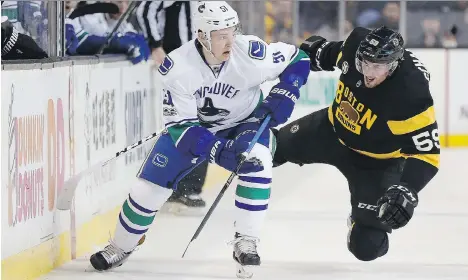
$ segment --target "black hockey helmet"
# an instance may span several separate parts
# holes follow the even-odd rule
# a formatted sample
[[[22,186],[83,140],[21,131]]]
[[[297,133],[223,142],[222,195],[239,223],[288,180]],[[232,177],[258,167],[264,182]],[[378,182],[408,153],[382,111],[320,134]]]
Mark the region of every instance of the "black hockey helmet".
[[[356,67],[362,74],[362,69],[361,65],[363,61],[372,62],[370,63],[387,64],[389,67],[389,75],[394,71],[403,57],[404,51],[404,41],[400,33],[383,26],[371,31],[360,44],[356,53]]]

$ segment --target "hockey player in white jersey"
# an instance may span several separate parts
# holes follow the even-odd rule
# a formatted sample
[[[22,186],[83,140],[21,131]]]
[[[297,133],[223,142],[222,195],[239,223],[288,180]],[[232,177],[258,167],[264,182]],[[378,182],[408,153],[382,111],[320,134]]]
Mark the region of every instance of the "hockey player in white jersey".
[[[165,94],[163,108],[166,130],[157,140],[138,173],[139,181],[133,187],[121,210],[114,235],[108,246],[91,256],[90,261],[96,270],[107,270],[121,265],[135,249],[153,221],[157,212],[173,192],[181,178],[202,161],[206,159],[230,171],[235,170],[241,153],[245,151],[264,118],[270,113],[271,119],[269,126],[273,127],[286,122],[291,114],[299,94],[299,88],[307,82],[310,63],[309,57],[295,46],[283,43],[268,44],[257,37],[238,34],[239,20],[236,11],[224,1],[200,2],[194,12],[195,29],[198,37],[168,54],[159,68]],[[252,275],[244,266],[260,266],[260,258],[257,252],[257,243],[268,206],[272,176],[272,150],[275,144],[267,128],[253,149],[250,157],[240,168],[235,199],[235,213],[233,249],[233,258],[239,264],[238,277],[251,277]],[[263,100],[260,86],[264,81],[276,79],[280,81],[272,88],[268,96]]]

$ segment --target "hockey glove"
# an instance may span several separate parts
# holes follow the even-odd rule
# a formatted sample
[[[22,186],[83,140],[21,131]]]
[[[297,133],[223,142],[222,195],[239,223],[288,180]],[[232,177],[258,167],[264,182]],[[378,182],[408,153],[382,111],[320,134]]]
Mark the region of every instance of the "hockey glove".
[[[232,172],[236,170],[238,164],[241,158],[241,154],[246,151],[250,143],[245,141],[228,140],[221,138],[217,138],[211,147],[210,151],[209,158],[210,163],[215,163],[224,168]],[[239,174],[242,174],[262,171],[264,168],[260,160],[256,158],[247,158],[242,165],[239,171]]]
[[[70,24],[66,24],[65,27],[65,40],[66,38],[65,48],[68,55],[73,55],[77,54],[77,50],[79,42],[78,38],[76,36],[74,27]]]
[[[195,157],[207,158],[209,162],[214,163],[232,172],[235,170],[240,160],[242,153],[246,151],[250,142],[237,140],[229,140],[215,136],[205,128],[200,126],[194,126],[189,128],[178,142],[177,147],[181,152],[190,154]],[[248,158],[243,164],[239,171],[239,174],[262,171],[264,168],[261,162],[255,158]]]
[[[254,117],[261,120],[265,118],[269,114],[271,114],[271,119],[269,123],[269,127],[275,127],[284,123],[288,120],[292,113],[294,108],[295,103],[298,99],[300,94],[298,87],[289,84],[284,82],[280,82],[272,88],[269,94],[257,108],[254,113]]]
[[[322,69],[317,65],[321,64],[316,62],[320,61],[320,59],[321,51],[318,51],[321,46],[327,43],[326,39],[320,36],[312,35],[314,36],[309,37],[305,42],[300,45],[300,49],[304,51],[309,56],[311,61],[310,66],[310,70],[313,71],[322,71]]]
[[[402,227],[406,225],[412,217],[414,212],[414,208],[418,205],[418,197],[416,192],[407,187],[403,185],[394,185],[388,188],[383,197],[378,200],[377,205],[377,216],[380,221],[384,224],[388,225],[393,229],[397,229]]]
[[[119,49],[126,53],[130,61],[134,64],[139,63],[144,60],[146,61],[149,57],[150,51],[148,46],[146,42],[143,42],[138,38],[134,36],[130,36],[119,34],[117,34],[112,41],[111,44],[115,46]]]

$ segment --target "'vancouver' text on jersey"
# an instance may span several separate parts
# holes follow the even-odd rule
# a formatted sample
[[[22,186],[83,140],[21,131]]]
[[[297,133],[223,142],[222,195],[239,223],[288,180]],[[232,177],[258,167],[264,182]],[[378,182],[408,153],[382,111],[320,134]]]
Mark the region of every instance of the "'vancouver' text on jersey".
[[[307,56],[292,45],[281,43],[267,44],[257,37],[249,35],[237,35],[231,53],[229,60],[223,63],[216,69],[207,65],[200,52],[201,45],[196,39],[189,42],[169,54],[159,68],[164,88],[163,115],[166,127],[172,135],[182,133],[183,128],[196,123],[207,127],[212,133],[235,126],[249,117],[262,99],[260,84],[268,80],[274,80],[281,74],[288,65]],[[173,127],[178,129],[180,133],[174,133]],[[178,138],[173,136],[174,140]]]

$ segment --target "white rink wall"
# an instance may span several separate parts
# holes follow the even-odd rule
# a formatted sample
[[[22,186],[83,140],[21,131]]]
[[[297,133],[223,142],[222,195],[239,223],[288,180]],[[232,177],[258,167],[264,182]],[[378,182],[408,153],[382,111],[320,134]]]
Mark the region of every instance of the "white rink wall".
[[[150,64],[132,65],[125,61],[101,61],[94,59],[86,61],[62,62],[18,67],[3,64],[2,77],[1,123],[2,135],[1,209],[2,215],[2,280],[34,279],[74,258],[84,255],[107,241],[113,229],[120,206],[134,181],[136,172],[153,141],[124,156],[96,174],[82,180],[77,190],[72,211],[57,211],[55,207],[56,199],[65,181],[75,174],[98,162],[113,157],[117,151],[162,128],[156,74]],[[440,133],[446,146],[455,147],[468,147],[468,95],[464,90],[466,75],[464,68],[468,59],[468,50],[434,50],[426,49],[413,51],[431,72],[431,89],[435,100]],[[338,72],[323,73],[311,73],[307,87],[303,89],[293,119],[329,105],[334,97]],[[217,176],[223,178],[226,173],[218,169],[212,170],[206,184],[213,184]],[[265,92],[273,83],[264,84]]]
[[[112,158],[116,152],[161,128],[161,118],[156,118],[158,111],[152,72],[149,64],[131,65],[125,61],[99,63],[95,61],[42,64],[41,69],[23,70],[2,70],[2,171],[2,255],[2,279],[33,279],[70,259],[92,250],[93,246],[107,241],[115,223],[115,217],[120,203],[124,200],[150,145],[146,145],[126,154],[96,174],[82,180],[78,186],[72,211],[57,211],[55,207],[57,197],[65,181],[73,175],[103,160]]]

